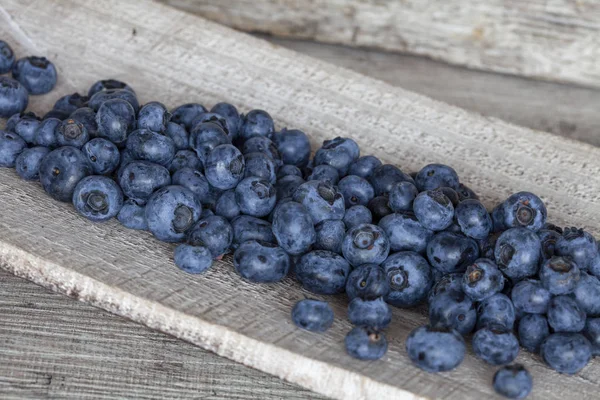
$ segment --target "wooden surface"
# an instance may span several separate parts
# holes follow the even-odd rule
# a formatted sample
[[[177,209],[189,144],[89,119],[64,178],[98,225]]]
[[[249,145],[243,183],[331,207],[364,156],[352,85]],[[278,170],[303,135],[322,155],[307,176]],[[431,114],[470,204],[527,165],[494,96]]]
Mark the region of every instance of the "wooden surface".
[[[210,105],[220,100],[232,101],[244,110],[257,106],[272,111],[278,126],[298,127],[310,133],[314,143],[340,133],[357,139],[365,154],[372,153],[411,172],[432,161],[444,161],[454,166],[466,182],[480,193],[488,205],[519,189],[531,189],[546,199],[552,222],[577,224],[599,234],[600,205],[598,201],[600,149],[472,114],[334,66],[305,57],[211,23],[157,5],[146,9],[142,17],[132,17],[141,10],[134,3],[110,1],[56,3],[3,1],[2,17],[10,22],[0,26],[1,35],[14,44],[18,52],[33,51],[51,55],[61,73],[60,85],[51,96],[34,99],[33,110],[40,111],[64,93],[85,89],[99,76],[122,78],[134,85],[142,102],[158,97],[170,106],[186,101],[198,100]],[[146,233],[128,231],[114,221],[95,225],[77,216],[70,206],[50,200],[37,185],[23,184],[11,170],[0,170],[0,267],[47,287],[192,342],[227,357],[336,398],[428,398],[469,399],[493,398],[490,382],[494,369],[469,355],[458,370],[440,375],[427,374],[410,365],[403,348],[407,333],[426,319],[420,310],[394,310],[394,321],[388,332],[390,349],[383,360],[368,363],[355,361],[344,354],[342,340],[350,325],[345,319],[346,300],[342,297],[331,298],[337,319],[332,329],[323,336],[297,331],[289,321],[291,304],[307,295],[290,279],[275,285],[252,285],[244,282],[233,272],[229,257],[204,276],[195,277],[179,272],[172,264],[172,245],[159,243]],[[536,383],[532,399],[587,398],[597,395],[600,366],[596,360],[574,378],[550,372],[537,358],[524,353],[518,359],[530,367]],[[81,35],[71,35],[82,26]]]
[[[539,130],[553,133],[600,146],[600,89],[582,87],[573,85],[541,81],[509,75],[473,70],[454,66],[422,57],[313,42],[314,41],[285,39],[268,35],[259,36],[273,43],[381,80],[394,85],[488,116],[497,117],[509,122]]]
[[[263,399],[270,400],[293,399],[322,399],[320,395],[312,393],[267,374],[241,365],[190,344],[119,317],[35,285],[0,269],[0,396],[3,400],[16,399],[122,399],[126,398],[161,399],[167,398],[190,399]]]
[[[242,30],[271,33],[276,35],[381,49],[421,55],[467,67],[598,87],[600,83],[600,4],[597,0],[536,0],[530,1],[508,0],[457,0],[435,1],[414,0],[394,1],[368,0],[320,0],[306,1],[284,0],[163,0],[170,4]]]

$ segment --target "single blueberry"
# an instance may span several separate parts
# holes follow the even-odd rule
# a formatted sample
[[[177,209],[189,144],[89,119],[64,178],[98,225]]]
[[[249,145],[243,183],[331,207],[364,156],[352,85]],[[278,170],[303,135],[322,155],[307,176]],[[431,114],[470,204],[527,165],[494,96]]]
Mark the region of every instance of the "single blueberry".
[[[274,131],[274,123],[272,118],[266,111],[260,110],[252,110],[243,117],[243,122],[240,131],[240,138],[244,141],[256,136],[265,136],[270,137]]]
[[[329,251],[321,250],[314,250],[303,255],[295,267],[296,276],[302,285],[304,289],[317,294],[334,294],[343,292],[346,285],[347,278],[350,272],[350,266],[344,258],[337,254]]]
[[[519,321],[518,334],[520,345],[530,352],[535,353],[539,352],[541,344],[550,333],[548,323],[545,316],[538,314],[525,314]]]
[[[495,374],[493,380],[493,385],[495,392],[510,399],[523,399],[527,397],[531,391],[533,385],[532,378],[528,371],[521,365],[517,364],[500,368]]]
[[[52,151],[45,156],[42,160],[39,171],[41,184],[44,189],[50,196],[56,200],[66,202],[71,202],[76,185],[85,177],[92,174],[92,168],[84,154],[78,149],[70,146],[66,146]]]
[[[324,140],[321,148],[325,150],[345,149],[350,155],[353,161],[357,160],[360,156],[360,150],[358,144],[353,140],[349,138],[337,137],[330,140]]]
[[[479,258],[472,264],[468,266],[465,272],[462,283],[462,288],[465,293],[475,301],[482,301],[497,293],[501,292],[504,286],[504,279],[501,272],[493,261],[483,258]]]
[[[25,115],[16,122],[14,127],[13,132],[20,136],[24,140],[29,144],[34,143],[36,131],[39,126],[42,122],[34,115]]]
[[[233,239],[233,230],[230,224],[225,218],[216,215],[200,219],[190,230],[187,235],[188,244],[195,246],[203,246],[209,249],[214,259],[228,252]]]
[[[0,167],[7,167],[14,168],[16,164],[18,156],[25,150],[27,149],[27,144],[18,134],[11,132],[4,131],[0,131]]]
[[[20,82],[31,94],[35,95],[48,93],[55,87],[57,79],[57,72],[54,64],[44,57],[30,56],[31,57],[22,58],[16,61],[12,68],[12,74],[13,78]]]
[[[227,122],[225,118],[218,114],[207,112],[201,113],[197,115],[192,122],[192,127],[190,131],[191,132],[195,130],[195,127],[201,124],[210,122],[219,126],[225,133],[231,142],[231,137],[229,134],[229,130]]]
[[[392,251],[413,251],[419,253],[424,253],[428,243],[434,235],[433,231],[424,227],[412,213],[393,213],[383,217],[379,222],[379,226],[383,229],[390,241],[390,247]]]
[[[282,248],[272,243],[254,240],[250,240],[241,244],[235,251],[233,258],[234,266],[236,270],[242,277],[251,282],[262,283],[278,282],[286,276],[290,267],[290,257]]]
[[[127,228],[131,229],[142,230],[148,230],[148,227],[145,215],[145,207],[138,205],[134,200],[130,199],[125,201],[122,207],[117,216],[117,218],[121,224]]]
[[[388,327],[391,322],[392,316],[391,310],[387,303],[381,297],[371,300],[366,300],[356,296],[349,304],[348,309],[348,318],[351,323],[356,326],[371,327],[378,330],[385,329]]]
[[[96,115],[96,121],[98,129],[97,133],[98,137],[104,138],[111,141],[117,145],[124,145],[127,139],[128,135],[133,129],[135,125],[135,110],[128,101],[119,98],[115,98],[106,101],[101,104],[97,110]]]
[[[112,79],[105,80],[101,80],[96,82],[92,85],[88,91],[88,97],[92,97],[93,95],[97,93],[105,90],[124,89],[129,91],[135,93],[133,89],[129,85],[124,82],[118,80]]]
[[[240,208],[235,198],[235,189],[230,189],[230,190],[223,192],[217,201],[215,208],[215,214],[224,217],[229,220],[231,220],[241,214]]]
[[[537,232],[540,239],[541,250],[540,255],[540,261],[545,261],[556,255],[557,255],[555,250],[557,241],[561,236],[561,234],[553,230],[547,229],[542,229]]]
[[[454,208],[448,197],[439,190],[422,191],[415,199],[413,205],[413,210],[415,215],[421,224],[428,229],[435,231],[443,230],[449,227],[452,223],[454,215]]]
[[[361,177],[353,175],[348,175],[340,180],[338,184],[338,189],[343,196],[345,201],[346,209],[355,205],[361,205],[366,206],[370,200],[374,198],[374,190],[370,183],[365,179]]]
[[[448,166],[441,164],[429,164],[418,172],[415,178],[415,183],[419,191],[427,191],[436,189],[442,187],[449,187],[453,189],[458,189],[459,185],[459,178],[455,170]]]
[[[519,343],[516,337],[511,330],[503,326],[492,324],[478,330],[473,336],[472,341],[473,351],[479,358],[492,365],[502,365],[511,363],[517,357],[519,350]]]
[[[174,173],[183,168],[191,168],[195,170],[202,170],[202,163],[197,156],[196,153],[190,150],[178,150],[175,154],[169,166],[169,171],[174,174]]]
[[[166,131],[168,122],[170,121],[171,115],[163,104],[156,101],[148,103],[141,107],[137,115],[137,129],[147,129],[158,133],[162,133]]]
[[[228,130],[228,134],[232,141],[238,137],[239,132],[242,122],[240,115],[236,107],[228,103],[222,102],[218,103],[211,108],[210,112],[222,116],[226,121],[227,126]]]
[[[15,57],[14,53],[12,49],[8,43],[0,39],[0,74],[4,74],[10,72],[15,62]]]
[[[491,231],[493,227],[492,220],[485,207],[482,203],[474,199],[468,199],[459,203],[455,209],[454,217],[461,230],[465,235],[478,240],[485,239]]]
[[[22,113],[27,108],[28,102],[28,92],[26,88],[17,81],[8,77],[0,76],[0,118],[9,118],[15,114]]]
[[[34,140],[34,144],[38,146],[42,146],[47,147],[51,149],[58,147],[58,141],[56,135],[56,131],[63,121],[55,118],[49,118],[42,121],[38,126],[35,132]]]
[[[276,202],[276,193],[274,188],[268,181],[255,177],[249,177],[241,181],[235,188],[235,198],[240,210],[244,214],[259,217],[265,217],[271,212]]]
[[[569,257],[573,260],[580,269],[588,269],[598,254],[598,250],[596,242],[593,236],[588,232],[573,227],[571,228],[565,228],[563,235],[558,238],[555,245],[555,250],[557,255]]]
[[[89,99],[87,96],[83,96],[76,92],[71,94],[65,95],[55,102],[53,109],[62,110],[70,114],[76,111],[77,109],[87,107]]]
[[[133,120],[139,111],[139,103],[136,96],[134,92],[124,89],[109,89],[98,92],[91,97],[87,105],[95,111],[99,113],[99,110],[104,103],[111,100],[118,99],[125,101],[131,105],[133,112]]]
[[[223,144],[214,148],[207,157],[205,164],[205,175],[211,185],[219,189],[224,190],[235,188],[242,179],[244,174],[245,164],[244,158],[240,151],[234,146],[227,144]]]
[[[341,254],[341,249],[346,230],[344,222],[337,220],[325,220],[315,226],[316,240],[313,247],[318,250],[326,250]]]
[[[270,223],[264,220],[254,217],[243,215],[241,215],[232,219],[231,224],[233,231],[233,240],[232,247],[236,248],[236,247],[245,242],[251,240],[263,241],[273,243],[277,242],[272,230],[272,227]]]
[[[205,246],[196,246],[185,244],[181,244],[176,247],[174,254],[174,259],[175,263],[179,268],[188,273],[197,274],[203,273],[212,266],[212,257],[210,252]]]
[[[359,326],[351,330],[345,337],[345,347],[348,354],[352,357],[361,360],[376,360],[381,358],[387,351],[387,341],[384,334],[372,328]]]
[[[539,273],[540,280],[542,284],[551,294],[556,295],[568,294],[573,292],[579,281],[581,273],[577,265],[569,258],[565,257],[554,256],[543,263],[540,268]]]
[[[302,177],[302,171],[297,166],[293,165],[283,165],[278,169],[276,177],[278,179],[284,178],[282,177],[290,175],[295,176]]]
[[[192,191],[182,186],[176,185],[163,187],[152,194],[148,200],[145,210],[145,214],[149,230],[160,240],[167,242],[179,242],[186,238],[186,233],[199,219],[202,212],[202,208],[200,203]]]
[[[339,182],[340,176],[337,170],[333,167],[329,165],[323,164],[321,165],[317,165],[307,177],[308,182],[309,181],[313,180],[317,181],[321,181],[330,183],[331,185],[335,185]]]
[[[439,293],[431,297],[429,301],[429,316],[430,324],[435,327],[451,328],[463,335],[469,334],[475,327],[477,320],[477,313],[475,307],[475,303],[460,289],[458,290],[450,290]]]
[[[50,151],[48,148],[39,146],[37,147],[29,148],[20,153],[16,160],[16,165],[15,165],[17,174],[24,180],[39,180],[39,170],[42,160]]]
[[[426,253],[430,264],[435,268],[445,273],[460,272],[464,272],[469,264],[470,266],[475,260],[479,258],[479,249],[478,244],[474,240],[455,233],[445,232],[441,232],[434,235],[427,245]]]
[[[355,267],[364,264],[381,264],[388,256],[390,249],[390,243],[385,233],[380,227],[370,224],[361,224],[347,231],[342,246],[342,253],[351,265]]]
[[[276,146],[281,157],[282,162],[286,165],[291,165],[303,168],[307,166],[311,151],[311,146],[308,137],[304,132],[294,129],[290,130],[284,129],[273,134],[273,141]]]
[[[395,184],[399,182],[406,181],[414,184],[414,180],[395,166],[388,164],[377,166],[368,178],[375,191],[375,196],[387,195]]]
[[[279,245],[287,252],[292,255],[299,255],[304,253],[309,250],[316,240],[316,234],[311,216],[303,205],[292,201],[279,205],[276,209],[273,215],[273,222],[272,229]]]
[[[346,210],[343,220],[345,226],[349,229],[361,224],[368,224],[372,223],[372,216],[371,211],[366,207],[361,205],[357,205],[351,207]]]
[[[278,179],[275,185],[277,198],[279,200],[290,197],[293,195],[297,188],[305,182],[301,177],[293,175],[289,175],[282,178]]]
[[[83,124],[89,134],[90,138],[94,138],[98,136],[98,126],[96,120],[96,112],[88,107],[83,107],[77,109],[70,114],[69,118],[73,119]]]
[[[334,320],[334,315],[333,311],[327,302],[310,299],[305,299],[297,302],[293,308],[291,314],[292,321],[297,327],[314,332],[324,332],[330,328]]]
[[[463,337],[455,330],[446,328],[427,326],[422,326],[413,330],[409,335],[406,341],[406,350],[409,357],[416,366],[421,369],[432,373],[449,371],[457,367],[463,361],[466,350],[466,346]]]
[[[580,279],[572,294],[580,308],[585,312],[588,317],[600,317],[600,280],[594,276],[582,271]]]
[[[578,332],[582,331],[585,325],[586,318],[586,314],[572,297],[565,295],[562,295],[551,298],[547,314],[548,323],[554,332]]]
[[[35,113],[31,112],[19,112],[14,114],[13,114],[9,117],[8,118],[6,122],[5,130],[11,132],[15,132],[16,125],[18,124],[21,119],[35,119],[39,120],[39,116],[38,118]]]
[[[118,182],[122,189],[125,196],[134,200],[141,205],[145,204],[152,193],[165,186],[171,184],[171,177],[168,170],[163,166],[145,161],[132,161],[126,165],[119,173]]]
[[[352,163],[349,168],[348,174],[352,175],[356,175],[368,179],[372,175],[374,170],[382,165],[381,161],[377,158],[373,156],[364,156],[359,158]]]
[[[403,181],[393,184],[390,190],[388,204],[390,208],[395,212],[412,211],[413,205],[414,200],[419,193],[415,185],[407,181]]]
[[[512,330],[516,317],[513,303],[507,296],[501,293],[497,293],[478,303],[477,310],[478,317],[477,322],[477,329],[479,329],[486,326],[499,325],[503,326],[510,330]]]
[[[82,150],[89,161],[94,173],[100,175],[109,174],[115,171],[120,161],[120,154],[118,148],[113,143],[108,140],[100,138],[95,138],[86,143],[83,147]]]
[[[351,154],[348,149],[342,146],[325,147],[325,145],[316,151],[314,158],[315,166],[324,165],[328,165],[336,169],[340,177],[342,177],[346,175],[350,164],[354,161]]]
[[[541,345],[540,349],[540,353],[543,359],[550,368],[560,373],[572,375],[578,372],[585,367],[591,358],[592,352],[590,342],[582,335],[578,333],[553,333],[546,338]]]
[[[511,292],[511,298],[515,308],[518,313],[545,314],[548,310],[549,302],[550,304],[551,294],[542,285],[540,281],[528,279],[530,280],[522,280],[514,285]]]
[[[423,302],[427,296],[433,282],[431,271],[431,267],[423,257],[417,253],[410,251],[404,251],[392,254],[385,260],[381,266],[384,270],[389,287],[389,293],[384,297],[387,303],[397,307],[406,308],[415,306]]]
[[[72,199],[74,207],[81,215],[90,220],[96,222],[106,221],[116,216],[122,207],[124,201],[122,192],[119,186],[110,178],[99,175],[92,175],[81,179],[75,188]]]
[[[73,119],[65,119],[61,124],[56,127],[55,134],[56,139],[59,146],[71,146],[80,148],[89,141],[89,133],[83,124]]]
[[[171,121],[166,124],[166,129],[164,133],[166,136],[172,139],[175,146],[176,150],[187,150],[189,147],[189,135],[187,131],[184,126]]]
[[[126,143],[126,147],[134,159],[148,161],[168,167],[172,161],[175,154],[175,146],[173,141],[169,138],[165,136],[147,129],[137,129],[128,136]]]
[[[537,196],[529,192],[521,192],[511,195],[503,204],[504,214],[504,219],[503,223],[507,228],[518,227],[523,227],[531,230],[535,232],[542,228],[546,221],[547,211],[543,201]]]
[[[387,295],[390,290],[390,285],[387,278],[386,273],[379,265],[373,264],[364,264],[357,267],[349,274],[346,284],[346,294],[351,300],[357,297],[367,300],[373,300]]]
[[[464,275],[461,273],[456,273],[444,274],[436,276],[436,270],[432,268],[432,273],[434,277],[434,284],[429,292],[428,297],[428,302],[432,301],[434,297],[442,293],[445,293],[453,291],[462,292],[462,280]]]
[[[281,156],[275,144],[269,138],[262,136],[256,136],[249,139],[243,143],[241,150],[244,155],[251,153],[263,153],[269,157],[274,160],[280,160]]]
[[[339,220],[343,219],[345,213],[344,198],[342,194],[333,186],[327,182],[317,181],[309,181],[299,186],[292,196],[293,200],[304,205],[306,209],[310,214],[314,224],[317,224],[325,220]]]
[[[193,121],[197,118],[199,114],[207,112],[206,108],[200,104],[196,103],[188,103],[177,107],[171,110],[171,121],[179,124],[185,127],[188,131],[192,129],[193,125],[192,126]]]
[[[276,174],[277,168],[274,160],[265,153],[256,152],[252,153],[244,154],[245,162],[245,178],[252,177],[257,177],[273,184],[277,181]]]
[[[514,280],[518,280],[535,275],[538,271],[538,263],[540,256],[541,247],[539,237],[533,232],[526,228],[520,227],[509,229],[502,233],[497,240],[494,251],[496,263],[500,269],[505,275]]]

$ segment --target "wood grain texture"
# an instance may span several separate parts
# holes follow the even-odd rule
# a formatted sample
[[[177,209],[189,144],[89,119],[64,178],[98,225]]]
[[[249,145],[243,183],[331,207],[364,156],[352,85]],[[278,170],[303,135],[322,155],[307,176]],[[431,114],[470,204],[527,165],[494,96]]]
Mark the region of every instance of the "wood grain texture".
[[[600,7],[600,3],[594,0],[536,0],[524,2],[517,0],[460,0],[436,1],[411,0],[397,1],[365,0],[316,0],[310,1],[276,0],[162,0],[172,5],[242,30],[270,33],[275,35],[374,48],[422,55],[454,64],[480,69],[557,81],[571,82],[588,86],[600,87]]]
[[[16,399],[160,399],[169,398],[205,400],[228,399],[278,400],[285,399],[322,399],[323,397],[264,373],[244,366],[190,344],[79,302],[37,286],[30,282],[0,270],[0,388],[0,396],[3,400]]]
[[[464,182],[476,189],[488,206],[515,191],[529,188],[546,200],[552,221],[562,225],[568,222],[600,234],[600,165],[598,148],[479,116],[267,43],[210,22],[156,4],[141,10],[136,3],[106,0],[49,2],[6,0],[2,3],[0,32],[20,52],[48,54],[55,61],[61,75],[57,90],[50,96],[33,99],[32,107],[36,112],[50,106],[55,99],[76,89],[83,90],[99,77],[116,77],[130,82],[143,102],[157,98],[171,106],[187,101],[200,101],[210,106],[220,100],[231,101],[245,111],[252,107],[268,109],[275,117],[277,125],[304,129],[315,143],[342,133],[357,140],[365,154],[374,154],[411,172],[432,161],[445,161],[456,168]],[[343,337],[350,327],[344,316],[347,302],[342,296],[330,298],[337,319],[331,330],[321,336],[297,330],[288,318],[293,303],[307,295],[291,278],[273,285],[252,285],[241,280],[234,272],[229,257],[202,276],[189,276],[172,266],[173,245],[160,243],[146,233],[127,231],[115,221],[94,225],[75,214],[71,206],[50,200],[37,185],[20,182],[13,170],[0,170],[0,267],[52,289],[178,337],[232,359],[329,396],[342,399],[424,398],[467,399],[494,398],[490,381],[495,369],[469,355],[458,370],[438,375],[427,374],[412,366],[404,351],[404,341],[409,331],[426,320],[423,310],[394,310],[394,320],[388,332],[390,348],[383,360],[361,363],[344,354]],[[589,398],[596,395],[600,377],[600,365],[596,360],[575,377],[564,377],[547,369],[539,359],[523,352],[518,360],[528,366],[536,383],[533,399]]]
[[[273,43],[389,83],[465,109],[534,129],[548,132],[600,146],[600,90],[561,83],[547,82],[515,76],[474,70],[455,66],[423,57],[321,43],[305,40],[286,39],[269,35],[256,34],[260,37]]]

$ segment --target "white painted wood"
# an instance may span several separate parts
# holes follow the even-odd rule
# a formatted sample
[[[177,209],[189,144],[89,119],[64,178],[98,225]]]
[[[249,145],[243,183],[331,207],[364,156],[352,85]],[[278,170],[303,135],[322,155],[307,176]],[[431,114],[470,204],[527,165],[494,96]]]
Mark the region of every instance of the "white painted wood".
[[[530,189],[546,200],[552,222],[585,226],[596,235],[600,232],[599,173],[600,149],[476,115],[293,52],[172,9],[154,4],[142,10],[136,3],[112,0],[44,2],[8,0],[2,1],[0,35],[7,38],[20,54],[33,51],[49,55],[56,63],[60,73],[58,90],[31,103],[35,112],[48,108],[56,98],[76,89],[84,90],[98,77],[122,78],[132,84],[143,102],[157,98],[172,106],[185,101],[200,101],[210,106],[220,100],[231,101],[245,110],[255,106],[271,111],[278,125],[303,129],[311,135],[314,143],[341,133],[357,140],[365,154],[374,154],[409,171],[438,160],[454,166],[465,182],[479,192],[488,206],[516,190]],[[343,353],[343,336],[351,328],[345,317],[346,300],[341,296],[330,299],[337,318],[333,328],[322,336],[297,330],[288,318],[292,304],[306,295],[291,278],[274,285],[252,285],[241,280],[232,269],[229,257],[202,276],[191,276],[177,270],[172,263],[173,245],[160,243],[147,234],[125,230],[115,221],[95,225],[77,216],[71,206],[49,200],[38,185],[22,183],[11,169],[0,171],[0,267],[52,289],[178,337],[229,358],[329,396],[342,399],[425,398],[467,399],[494,398],[490,382],[495,369],[469,355],[458,370],[440,375],[426,374],[411,365],[404,351],[404,341],[409,331],[426,320],[423,310],[394,310],[394,321],[388,332],[390,349],[382,361],[360,363]],[[518,359],[529,367],[536,383],[533,399],[591,398],[597,394],[600,366],[596,361],[575,377],[560,376],[542,365],[539,359],[523,352]]]
[[[242,30],[270,33],[274,35],[310,39],[324,42],[376,48],[422,55],[454,64],[480,69],[557,81],[571,82],[596,87],[600,85],[600,2],[593,0],[536,0],[523,2],[518,0],[458,0],[436,1],[414,0],[392,1],[370,0],[319,0],[307,1],[285,0],[162,0],[170,4]]]

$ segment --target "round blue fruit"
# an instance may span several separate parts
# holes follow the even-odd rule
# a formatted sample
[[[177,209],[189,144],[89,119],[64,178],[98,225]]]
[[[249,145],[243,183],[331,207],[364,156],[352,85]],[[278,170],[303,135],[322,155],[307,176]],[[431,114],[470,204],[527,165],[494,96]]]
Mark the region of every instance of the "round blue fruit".
[[[263,136],[270,137],[274,131],[274,123],[272,118],[266,111],[260,110],[252,110],[243,117],[243,122],[240,131],[240,138],[245,141],[255,136]]]
[[[4,131],[0,131],[0,167],[15,167],[18,156],[27,148],[27,143],[18,135],[16,133]]]
[[[448,187],[456,190],[459,186],[459,178],[455,170],[447,165],[439,164],[429,164],[420,170],[415,177],[415,182],[419,191],[427,191],[437,189],[441,187]]]
[[[392,313],[390,308],[382,297],[371,300],[366,300],[356,296],[349,304],[348,309],[348,318],[351,323],[356,326],[371,327],[377,330],[385,329],[390,325],[392,318]]]
[[[544,314],[548,311],[551,295],[542,285],[540,281],[529,279],[527,280],[523,280],[515,284],[511,292],[511,298],[515,308],[519,313]]]
[[[100,80],[96,82],[92,85],[88,91],[88,97],[92,97],[96,93],[107,90],[124,89],[129,91],[135,93],[132,87],[124,82],[118,80],[112,79],[108,79],[104,80]]]
[[[139,204],[145,204],[152,193],[161,188],[171,184],[171,177],[168,170],[163,166],[153,163],[145,161],[132,161],[126,165],[123,169],[119,171],[118,177],[118,181],[125,195],[134,200]]]
[[[416,252],[408,251],[392,253],[383,263],[381,266],[385,274],[389,287],[389,291],[385,297],[385,301],[390,304],[397,307],[406,308],[415,306],[424,301],[433,282],[431,267],[423,257]]]
[[[122,191],[115,181],[110,178],[99,175],[92,175],[81,179],[75,188],[72,199],[74,207],[81,215],[90,220],[96,222],[102,222],[117,216],[123,205],[124,200]]]
[[[359,158],[352,163],[349,168],[348,175],[356,175],[368,179],[372,175],[374,170],[382,165],[381,161],[377,158],[373,156],[364,156]]]
[[[585,325],[586,318],[586,314],[572,297],[565,295],[562,295],[551,298],[547,314],[548,323],[554,332],[578,332],[582,331]]]
[[[26,149],[17,157],[15,166],[17,174],[24,180],[39,180],[39,171],[42,160],[50,151],[48,148],[39,146]]]
[[[242,277],[251,282],[262,283],[278,282],[287,276],[290,266],[290,257],[282,248],[273,243],[254,240],[250,240],[241,244],[236,250],[233,257],[234,266],[236,270]]]
[[[469,199],[460,202],[455,209],[455,220],[464,234],[469,237],[480,240],[486,238],[492,230],[493,226],[492,220],[484,205],[476,199]]]
[[[119,146],[125,144],[129,133],[132,131],[135,125],[135,111],[131,104],[127,101],[119,98],[114,98],[103,102],[97,109],[96,115],[97,133],[98,137],[104,138]]]
[[[494,253],[497,264],[500,269],[505,275],[514,280],[518,280],[535,275],[538,271],[538,262],[540,257],[541,247],[539,238],[532,230],[522,227],[508,229],[503,232],[496,241]]]
[[[176,185],[163,187],[152,194],[148,200],[145,209],[145,213],[149,231],[153,233],[158,239],[167,242],[179,242],[185,239],[186,233],[199,219],[202,212],[202,208],[200,202],[190,190],[182,186]]]
[[[341,249],[346,230],[344,222],[339,220],[325,220],[315,226],[316,238],[313,248],[319,250],[326,250],[341,254]]]
[[[466,268],[462,284],[462,288],[465,293],[475,301],[481,301],[501,291],[504,286],[504,278],[495,263],[488,259],[480,258]]]
[[[235,190],[235,198],[241,212],[247,215],[258,217],[265,217],[272,211],[276,201],[276,195],[275,188],[267,181],[257,177],[249,177],[241,181],[237,186]]]
[[[244,215],[240,215],[231,220],[231,224],[233,231],[233,241],[232,246],[235,248],[246,241],[251,240],[263,241],[273,243],[277,243],[276,239],[273,233],[271,224],[265,220],[254,217]]]
[[[334,320],[334,315],[333,311],[327,302],[310,299],[305,299],[296,303],[291,312],[291,317],[294,324],[300,328],[313,332],[324,332],[330,328]]]
[[[394,184],[391,188],[389,195],[389,206],[394,212],[413,211],[413,204],[414,200],[419,193],[418,189],[416,187],[413,183],[407,181],[403,181]]]
[[[318,181],[309,181],[299,186],[292,196],[294,201],[304,205],[311,217],[315,225],[325,220],[339,220],[343,219],[345,213],[344,198],[342,194],[332,185],[326,182]]]
[[[433,236],[427,245],[427,257],[432,267],[444,273],[463,272],[466,270],[467,266],[472,264],[475,260],[479,258],[479,248],[477,242],[470,238],[455,233],[447,232],[440,232]]]
[[[145,215],[145,207],[137,204],[134,200],[129,199],[124,202],[122,207],[117,216],[117,218],[121,224],[127,228],[131,229],[140,230],[148,230],[148,226]]]
[[[35,95],[48,93],[55,87],[57,80],[57,72],[53,63],[43,57],[29,56],[31,57],[22,58],[16,61],[12,68],[12,74],[13,78],[20,82],[31,94]]]
[[[27,108],[28,102],[28,90],[16,80],[6,77],[0,76],[0,118],[8,118],[15,114],[22,113]]]
[[[301,255],[309,250],[316,240],[316,234],[311,216],[302,204],[291,201],[277,206],[273,215],[273,223],[272,228],[278,244],[287,252],[292,255]]]
[[[187,235],[188,244],[195,246],[203,246],[209,249],[214,259],[228,252],[233,240],[233,230],[229,222],[224,217],[213,215],[199,220],[190,230]]]
[[[533,383],[532,378],[528,371],[521,365],[517,364],[500,368],[495,374],[493,380],[493,386],[495,391],[499,394],[510,399],[523,399],[528,396],[532,389]]]
[[[454,215],[454,208],[449,198],[439,189],[421,192],[416,198],[413,203],[413,210],[415,215],[421,224],[426,228],[435,231],[443,230],[449,227],[452,223]]]
[[[421,369],[433,373],[449,371],[457,367],[463,360],[465,355],[466,347],[464,340],[458,331],[452,329],[428,326],[422,326],[413,330],[409,335],[406,341],[406,350],[409,357],[416,366]]]
[[[350,229],[358,225],[363,224],[372,224],[372,216],[371,211],[366,207],[361,205],[357,205],[351,207],[346,210],[343,220],[343,222],[348,229]]]
[[[560,295],[572,293],[579,282],[581,274],[580,270],[576,264],[570,258],[558,256],[554,256],[542,264],[539,271],[540,280],[543,286],[553,295]]]
[[[480,329],[474,334],[472,339],[473,351],[479,358],[492,365],[502,365],[511,363],[516,357],[519,351],[519,343],[512,331],[503,326],[492,324]]]
[[[354,175],[347,175],[338,182],[338,190],[343,196],[346,208],[348,208],[357,205],[361,205],[366,206],[370,200],[374,198],[374,190],[370,183],[364,178]]]
[[[546,338],[541,345],[540,349],[540,353],[543,359],[549,367],[560,373],[572,375],[578,372],[585,367],[591,358],[592,353],[590,343],[586,337],[578,333],[553,333]]]
[[[9,44],[2,40],[0,40],[0,74],[4,74],[10,72],[15,62],[15,56],[13,51]]]
[[[372,328],[359,326],[351,330],[345,337],[345,347],[348,354],[352,357],[361,360],[376,360],[381,358],[387,351],[387,341],[384,334]]]
[[[515,311],[512,301],[505,295],[501,293],[497,293],[478,303],[477,310],[478,317],[477,322],[477,329],[487,326],[496,325],[500,325],[512,330],[516,318]]]
[[[363,264],[350,272],[346,285],[346,293],[349,299],[353,299],[357,297],[367,300],[373,300],[387,295],[390,289],[390,286],[385,272],[379,265],[373,264]]]
[[[120,161],[120,154],[116,145],[108,140],[101,138],[95,138],[84,144],[82,151],[86,156],[95,174],[102,175],[109,174],[115,171]]]
[[[314,250],[303,255],[297,264],[295,270],[297,278],[305,289],[317,294],[336,294],[344,291],[347,279],[350,272],[350,266],[344,258],[337,254],[329,251],[321,250]]]
[[[224,144],[216,147],[211,151],[205,163],[205,175],[211,185],[221,190],[233,189],[242,179],[244,175],[245,163],[244,158],[240,151],[234,146],[228,144]]]
[[[175,263],[179,268],[188,273],[197,274],[203,273],[211,267],[213,261],[211,253],[205,246],[195,246],[187,244],[181,244],[176,247],[174,254],[174,259]]]
[[[85,155],[78,149],[74,147],[66,146],[52,151],[45,156],[42,160],[39,171],[41,184],[44,189],[50,196],[56,200],[66,202],[71,202],[76,185],[85,177],[92,174],[92,169]]]
[[[370,224],[361,224],[347,231],[346,235],[342,244],[342,253],[351,265],[355,267],[364,264],[381,264],[388,256],[390,249],[390,243],[385,233],[380,227]]]
[[[55,133],[57,142],[59,146],[71,146],[80,148],[89,141],[89,133],[83,124],[73,119],[66,119],[57,127]]]
[[[153,101],[146,104],[139,110],[137,118],[137,129],[147,129],[159,133],[165,132],[168,122],[170,121],[171,115],[163,104],[157,101]]]
[[[392,213],[383,217],[379,222],[379,226],[383,229],[390,241],[390,247],[392,251],[413,251],[419,253],[424,253],[428,243],[434,235],[433,231],[423,226],[412,213]]]
[[[550,332],[547,320],[545,316],[538,314],[526,314],[519,320],[518,331],[519,344],[527,350],[533,353],[538,353],[542,342],[549,336]]]
[[[292,130],[282,129],[281,131],[273,134],[273,141],[276,145],[282,161],[286,165],[291,165],[303,168],[307,166],[311,151],[310,143],[307,135],[303,132],[299,130],[293,129]]]

